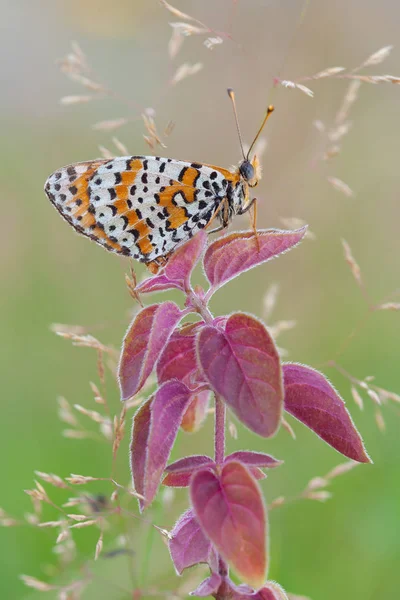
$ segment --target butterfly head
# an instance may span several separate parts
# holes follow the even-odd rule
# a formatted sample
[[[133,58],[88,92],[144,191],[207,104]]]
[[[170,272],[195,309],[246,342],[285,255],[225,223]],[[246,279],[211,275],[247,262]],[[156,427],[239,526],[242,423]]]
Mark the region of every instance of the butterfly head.
[[[251,187],[255,187],[258,183],[261,178],[262,172],[260,162],[255,154],[251,162],[247,157],[239,165],[239,172],[241,176],[246,182]]]
[[[256,154],[251,161],[249,158],[251,153],[268,119],[274,110],[274,105],[269,105],[261,125],[246,155],[243,148],[242,138],[239,125],[236,108],[235,97],[234,93],[232,89],[228,89],[228,94],[232,102],[233,109],[240,145],[242,151],[243,159],[239,165],[239,171],[240,175],[248,185],[250,187],[255,187],[261,178],[261,166]]]

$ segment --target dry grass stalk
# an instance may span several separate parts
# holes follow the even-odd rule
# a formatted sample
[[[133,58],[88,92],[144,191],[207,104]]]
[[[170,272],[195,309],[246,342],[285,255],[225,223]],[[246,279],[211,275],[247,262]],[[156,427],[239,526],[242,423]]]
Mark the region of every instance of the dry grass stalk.
[[[39,501],[51,504],[51,502],[45,490],[41,484],[39,482],[35,481],[36,487],[36,489],[26,490],[24,490],[26,494]]]
[[[168,52],[170,59],[174,59],[180,50],[182,46],[184,41],[184,37],[181,32],[177,28],[173,28],[171,37],[168,44]]]
[[[113,456],[114,460],[118,450],[121,442],[124,436],[125,431],[125,427],[126,407],[124,406],[122,410],[119,419],[116,415],[114,418],[114,433],[113,452]]]
[[[131,154],[130,153],[126,147],[118,138],[114,136],[112,139],[112,141],[119,153],[123,156],[128,156]]]
[[[79,424],[75,416],[72,411],[71,407],[67,400],[63,397],[60,397],[57,399],[59,407],[58,414],[60,420],[74,427],[78,426]]]
[[[37,525],[41,522],[40,521],[39,517],[35,514],[29,513],[25,513],[24,516],[25,522],[32,526],[39,526]]]
[[[363,410],[364,406],[362,398],[358,391],[354,385],[352,385],[351,388],[351,393],[354,401],[360,409],[361,410]]]
[[[386,429],[386,425],[382,412],[377,408],[375,412],[375,421],[380,432],[383,433],[384,433]]]
[[[60,527],[64,525],[65,521],[48,521],[46,522],[38,523],[37,526],[43,528],[55,528]]]
[[[106,417],[105,417],[96,411],[87,409],[79,404],[75,404],[74,407],[78,412],[88,417],[92,420],[97,423],[102,423],[105,421]]]
[[[166,146],[162,140],[157,130],[157,129],[154,117],[155,117],[155,111],[152,109],[147,109],[147,111],[141,115],[148,135],[143,136],[146,142],[153,151],[154,151],[157,146],[164,148],[166,148]]]
[[[382,48],[375,52],[370,56],[360,65],[359,69],[367,67],[376,65],[382,63],[389,55],[394,46],[389,45]]]
[[[336,177],[332,176],[327,176],[327,181],[331,184],[333,188],[340,192],[344,194],[345,196],[350,197],[354,196],[354,193],[350,186],[340,179]]]
[[[95,383],[91,382],[89,384],[91,389],[94,394],[94,401],[99,404],[104,405],[106,405],[106,402],[101,393],[98,387]]]
[[[60,99],[60,104],[65,105],[69,105],[86,103],[90,102],[93,98],[93,96],[83,95],[68,95],[70,96],[65,96]]]
[[[324,502],[332,498],[332,493],[329,492],[324,490],[320,490],[322,491],[314,491],[316,492],[311,491],[304,494],[303,498],[311,500],[315,500],[320,502]]]
[[[345,259],[350,268],[354,278],[359,286],[363,286],[363,283],[361,275],[361,271],[359,266],[355,260],[352,253],[351,249],[348,243],[342,238],[342,244],[343,246]]]
[[[338,125],[346,121],[353,105],[358,97],[361,82],[357,80],[352,80],[349,84],[348,88],[342,102],[342,104],[337,113],[335,119],[335,123]]]
[[[59,544],[65,541],[69,536],[69,534],[67,530],[62,530],[56,539],[56,544]]]
[[[263,316],[266,321],[269,319],[276,305],[279,291],[279,284],[275,283],[271,283],[263,297]]]
[[[98,540],[96,544],[94,559],[97,561],[103,548],[103,532],[101,532]]]
[[[79,529],[87,527],[94,525],[98,523],[99,519],[90,519],[90,520],[79,522],[69,526],[70,529]]]
[[[99,131],[113,131],[127,124],[128,123],[128,119],[124,118],[118,118],[116,119],[106,120],[98,122],[93,125],[92,124],[92,129]]]
[[[21,522],[14,519],[7,514],[1,507],[0,510],[0,526],[5,527],[10,527],[21,524]],[[36,519],[36,515],[31,515],[34,516]]]
[[[362,380],[358,379],[349,373],[334,361],[329,361],[328,365],[334,368],[342,375],[352,383],[351,391],[353,398],[357,405],[361,408],[363,407],[363,400],[357,389],[360,388],[373,401],[376,406],[387,403],[389,400],[400,404],[400,395],[380,387],[372,383],[375,377],[369,376]],[[384,425],[382,416],[376,417],[375,413],[375,419],[379,429],[383,432]]]
[[[86,521],[88,518],[88,516],[87,515],[75,514],[70,514],[66,515],[71,519],[78,522]]]
[[[86,476],[75,474],[71,474],[71,476],[66,478],[66,482],[67,481],[72,485],[84,485],[89,482],[98,481],[104,481],[104,478],[98,478],[90,476]]]
[[[282,80],[278,82],[285,88],[298,89],[310,97],[314,97],[314,92],[309,88],[303,85],[304,84],[297,83],[293,81],[287,80]]]
[[[350,460],[343,463],[342,463],[333,468],[326,476],[325,474],[325,479],[329,481],[350,471],[357,467],[361,463],[358,463],[352,460]]]
[[[171,85],[175,85],[183,80],[188,77],[197,74],[203,68],[203,64],[199,62],[192,64],[184,63],[178,68],[170,81]]]
[[[66,489],[64,488],[68,488],[67,484],[64,482],[62,478],[54,474],[50,474],[43,472],[39,471],[35,471],[35,473],[39,478],[48,483],[56,487]]]
[[[170,12],[175,16],[182,19],[190,21],[196,21],[196,19],[195,19],[189,15],[177,9],[168,3],[164,0],[160,0],[160,3]]]
[[[389,302],[387,303],[381,304],[376,307],[376,310],[382,310],[395,311],[399,311],[400,309],[400,303]]]
[[[291,425],[290,425],[283,417],[281,422],[284,429],[289,433],[293,440],[296,440],[296,435]]]
[[[67,502],[62,505],[64,507],[71,507],[79,505],[82,503],[82,498],[78,497],[71,497],[73,498],[69,498]]]
[[[106,346],[101,343],[93,336],[88,334],[84,335],[80,335],[70,332],[59,331],[53,330],[57,335],[63,338],[71,340],[74,346],[81,347],[86,347],[93,348],[97,350],[101,350],[103,352],[112,353],[116,352],[113,349]]]
[[[66,429],[62,431],[62,436],[68,439],[87,439],[91,437],[91,436],[90,432],[82,430],[72,429]]]
[[[228,425],[228,429],[231,437],[236,440],[238,439],[238,433],[236,425],[231,420]]]
[[[210,37],[205,40],[204,43],[207,49],[211,50],[215,47],[213,46],[219,45],[223,43],[223,41],[222,37],[218,36],[214,37]]]
[[[286,502],[286,498],[284,496],[280,496],[275,499],[268,505],[268,509],[271,510],[272,510],[275,508],[283,506]]]
[[[48,584],[33,577],[26,575],[21,575],[20,578],[22,581],[26,586],[41,592],[46,592],[55,590],[57,587],[53,585]]]
[[[50,325],[50,330],[54,333],[60,335],[63,333],[68,334],[83,335],[87,333],[87,329],[85,327],[77,325],[71,325],[58,323],[54,323]]]
[[[98,147],[100,151],[102,157],[106,159],[113,159],[115,156],[112,152],[105,147],[106,146],[99,145]]]
[[[346,68],[344,67],[333,67],[322,70],[311,77],[313,79],[319,79],[323,78],[330,77],[346,70]]]

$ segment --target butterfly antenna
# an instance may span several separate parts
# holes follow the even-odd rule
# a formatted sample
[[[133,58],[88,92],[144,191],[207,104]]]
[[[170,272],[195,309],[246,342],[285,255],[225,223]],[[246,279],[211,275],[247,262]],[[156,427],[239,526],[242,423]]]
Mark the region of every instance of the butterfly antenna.
[[[239,139],[241,149],[243,157],[246,161],[246,157],[243,149],[243,145],[241,133],[239,125],[238,117],[236,107],[235,99],[235,95],[233,89],[229,88],[228,89],[227,91],[232,103],[237,131]]]
[[[245,156],[246,160],[248,160],[251,152],[263,129],[268,119],[274,110],[274,106],[273,105],[269,105],[265,116],[261,125],[250,147],[246,157]]]

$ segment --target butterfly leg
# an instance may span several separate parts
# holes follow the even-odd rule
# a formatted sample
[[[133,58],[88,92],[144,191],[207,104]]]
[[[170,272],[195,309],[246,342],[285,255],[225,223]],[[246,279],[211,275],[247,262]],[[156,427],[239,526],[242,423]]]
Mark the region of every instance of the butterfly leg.
[[[169,255],[163,256],[158,258],[151,262],[147,263],[146,262],[146,266],[153,275],[157,274],[163,267],[165,267],[168,261],[170,254]]]
[[[257,219],[257,199],[253,198],[246,208],[245,208],[238,213],[240,215],[244,214],[252,209],[251,216],[250,214],[251,223],[251,227],[253,231],[256,240],[257,250],[259,253],[260,251],[260,247],[258,235],[256,227]]]
[[[228,226],[229,222],[229,203],[227,198],[223,198],[215,211],[206,227],[207,230],[211,224],[220,212],[222,217],[222,224],[218,227],[208,232],[209,234],[221,231]]]

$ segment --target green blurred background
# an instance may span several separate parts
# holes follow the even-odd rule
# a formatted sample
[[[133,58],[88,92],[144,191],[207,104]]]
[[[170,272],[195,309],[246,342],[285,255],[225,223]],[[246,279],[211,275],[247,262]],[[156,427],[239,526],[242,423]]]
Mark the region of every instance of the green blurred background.
[[[373,301],[379,302],[399,287],[399,224],[400,86],[364,84],[350,117],[353,123],[338,156],[328,163],[314,160],[323,152],[325,140],[312,124],[316,118],[331,126],[347,88],[347,81],[326,79],[309,83],[316,97],[281,87],[272,92],[273,76],[294,79],[333,66],[355,67],[376,50],[397,41],[400,5],[393,0],[310,1],[301,26],[297,27],[303,4],[296,0],[269,0],[202,2],[176,0],[176,6],[218,30],[227,30],[233,22],[233,38],[209,51],[203,44],[204,37],[188,37],[173,62],[166,51],[172,28],[167,24],[178,20],[155,1],[133,0],[1,0],[1,147],[2,235],[0,239],[2,391],[0,454],[2,458],[1,507],[19,519],[32,508],[23,490],[33,486],[34,469],[68,476],[71,472],[101,476],[109,471],[110,449],[92,440],[65,440],[57,413],[56,397],[62,393],[70,402],[96,408],[87,382],[98,381],[95,354],[56,337],[49,329],[52,322],[83,325],[104,342],[119,347],[133,305],[123,280],[129,264],[73,233],[50,206],[42,190],[47,175],[61,165],[98,157],[100,144],[114,150],[110,133],[91,129],[95,122],[129,116],[133,121],[115,133],[132,154],[147,153],[139,107],[154,107],[160,130],[171,118],[177,126],[168,141],[167,156],[229,166],[241,158],[226,87],[235,87],[243,136],[250,143],[268,102],[274,101],[277,111],[266,128],[267,149],[263,157],[264,177],[257,191],[260,227],[282,227],[281,218],[299,217],[308,223],[315,237],[287,255],[237,279],[216,296],[211,306],[216,315],[242,309],[262,317],[265,292],[272,282],[280,283],[280,294],[272,320],[295,319],[298,326],[278,339],[290,359],[323,368],[345,399],[374,462],[339,478],[332,487],[334,498],[325,504],[303,500],[271,512],[271,576],[289,591],[317,600],[398,598],[400,553],[399,408],[393,404],[383,408],[386,432],[379,432],[369,398],[362,413],[352,401],[349,382],[324,364],[333,357],[368,308],[343,258],[341,237],[350,243]],[[239,427],[239,440],[228,439],[229,450],[248,448],[268,451],[286,462],[262,484],[267,500],[297,494],[313,476],[322,475],[344,459],[301,425],[291,421],[298,436],[295,442],[283,429],[274,440],[261,440]],[[374,313],[337,361],[356,378],[374,375],[379,386],[399,392],[399,314],[395,312]],[[0,530],[0,597],[6,599],[40,597],[18,581],[22,572],[50,582],[48,564],[54,563],[55,531],[23,526]],[[100,80],[117,93],[137,103],[138,110],[111,98],[76,106],[60,107],[59,97],[88,92],[60,73],[55,61],[69,53],[71,40],[78,40]],[[126,557],[90,562],[97,536],[94,531],[82,530],[74,534],[84,560],[86,556],[95,577],[82,599],[131,598]],[[174,591],[183,583],[175,577],[163,540],[140,522],[133,535],[134,568],[146,572],[146,585]],[[212,419],[198,435],[181,435],[173,457],[212,450]],[[186,506],[186,491],[178,491],[170,503],[159,504],[147,518],[169,529]],[[173,73],[184,62],[205,64],[201,72],[173,87],[167,85]],[[370,68],[369,73],[400,75],[400,48],[395,48],[384,64]],[[327,174],[341,178],[356,192],[350,199],[327,183]],[[129,480],[128,460],[120,460],[118,477],[123,483]],[[119,412],[117,388],[108,377],[108,390],[115,410]],[[142,558],[154,537],[147,568]],[[244,217],[234,227],[249,227]],[[67,497],[48,488],[61,502]],[[56,512],[46,511],[46,518],[56,518]]]

